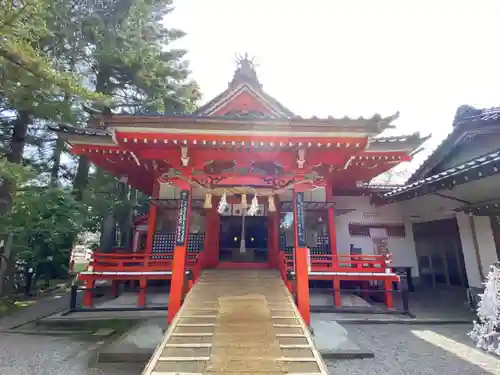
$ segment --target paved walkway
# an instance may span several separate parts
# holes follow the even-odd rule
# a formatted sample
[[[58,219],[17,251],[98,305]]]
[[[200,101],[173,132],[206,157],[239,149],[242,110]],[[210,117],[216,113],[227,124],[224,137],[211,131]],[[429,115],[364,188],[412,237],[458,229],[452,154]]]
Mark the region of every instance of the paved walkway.
[[[65,292],[54,292],[49,295],[36,299],[30,301],[30,305],[0,319],[0,331],[4,331],[38,320],[42,318],[56,313],[66,309],[69,307],[69,293]]]
[[[362,348],[370,350],[376,355],[374,359],[326,361],[331,374],[342,375],[423,375],[435,374],[458,375],[500,375],[500,358],[487,353],[475,347],[473,341],[465,335],[471,329],[473,325],[411,325],[352,325],[346,326],[349,338]]]

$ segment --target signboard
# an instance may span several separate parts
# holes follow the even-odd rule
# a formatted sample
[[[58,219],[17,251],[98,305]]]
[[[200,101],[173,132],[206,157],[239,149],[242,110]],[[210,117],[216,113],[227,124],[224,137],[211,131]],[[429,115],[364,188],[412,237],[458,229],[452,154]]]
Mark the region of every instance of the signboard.
[[[295,217],[297,229],[297,233],[298,247],[302,248],[306,246],[305,231],[305,223],[304,200],[304,192],[297,192],[295,195],[295,213],[296,217]]]
[[[176,246],[182,246],[185,244],[186,238],[187,225],[188,215],[189,201],[190,197],[189,196],[190,192],[187,190],[183,190],[180,194],[179,212],[177,225],[176,232]]]

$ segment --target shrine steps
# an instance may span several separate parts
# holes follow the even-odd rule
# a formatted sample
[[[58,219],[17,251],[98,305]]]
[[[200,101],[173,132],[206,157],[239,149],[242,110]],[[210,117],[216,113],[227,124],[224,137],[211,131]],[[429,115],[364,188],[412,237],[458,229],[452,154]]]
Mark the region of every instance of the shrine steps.
[[[205,271],[187,296],[184,304],[167,331],[163,341],[158,347],[144,370],[142,375],[192,374],[209,374],[213,375],[230,373],[249,374],[266,374],[327,375],[326,366],[314,345],[311,336],[278,272],[274,270],[232,270],[218,269]]]

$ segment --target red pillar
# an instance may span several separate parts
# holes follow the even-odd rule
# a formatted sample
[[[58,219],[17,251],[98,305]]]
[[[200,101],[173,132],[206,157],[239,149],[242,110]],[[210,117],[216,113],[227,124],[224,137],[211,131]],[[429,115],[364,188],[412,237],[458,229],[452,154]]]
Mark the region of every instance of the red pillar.
[[[276,263],[276,258],[274,240],[274,235],[273,237],[274,232],[275,212],[269,212],[268,215],[268,231],[267,235],[268,255],[268,261],[269,265],[273,267]]]
[[[295,266],[296,288],[297,303],[299,312],[307,325],[311,324],[310,323],[309,284],[308,275],[308,249],[306,248],[305,233],[304,193],[305,187],[299,185],[294,187],[293,194],[293,205],[295,256]]]
[[[95,280],[92,279],[85,282],[85,290],[84,295],[83,306],[89,308],[93,306],[93,288],[95,288]]]
[[[216,208],[214,208],[215,216],[214,214],[213,228],[214,232],[213,235],[214,235],[213,242],[212,247],[213,245],[213,265],[212,265],[215,269],[219,264],[219,258],[220,248],[219,244],[220,236],[220,220],[221,216],[218,212]]]
[[[280,201],[279,196],[275,195],[275,204],[276,208],[275,217],[276,217],[273,228],[273,236],[274,240],[276,263],[278,260],[278,255],[280,251],[280,246],[279,233],[281,214],[281,205]]]
[[[187,184],[181,187],[181,194],[179,206],[176,235],[176,241],[174,251],[171,283],[168,313],[168,323],[171,323],[181,306],[182,300],[184,293],[185,287],[184,283],[185,279],[185,269],[187,253],[187,249],[189,230],[189,226],[191,207],[191,187]]]
[[[268,237],[269,241],[269,261],[272,266],[278,266],[278,256],[280,248],[279,247],[279,212],[274,212],[269,215],[270,222],[269,220],[269,233]]]
[[[214,207],[206,210],[206,219],[205,242],[205,263],[207,267],[216,267],[218,263],[218,250],[216,240],[216,235],[219,231],[219,224],[220,218],[216,208]]]
[[[338,256],[337,245],[335,223],[335,209],[332,207],[327,209],[328,225],[328,230],[330,242],[330,247],[332,255],[332,262],[334,267],[338,266],[338,261],[337,254]],[[331,182],[326,185],[325,189],[326,193],[326,198],[327,202],[332,203],[333,201],[333,193],[332,189],[333,187]]]
[[[145,278],[141,278],[139,281],[139,286],[138,305],[140,307],[145,307],[146,305],[146,299],[147,279]]]

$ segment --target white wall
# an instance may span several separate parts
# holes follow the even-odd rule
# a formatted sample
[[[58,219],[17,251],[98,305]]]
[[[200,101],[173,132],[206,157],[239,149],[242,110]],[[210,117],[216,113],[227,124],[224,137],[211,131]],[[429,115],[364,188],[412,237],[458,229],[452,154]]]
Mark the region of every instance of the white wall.
[[[339,253],[348,253],[350,244],[362,248],[364,254],[373,254],[374,250],[373,243],[370,237],[350,237],[348,226],[350,222],[363,223],[368,223],[405,224],[406,237],[402,238],[389,237],[389,249],[393,255],[393,265],[402,266],[410,266],[414,267],[413,272],[417,277],[418,271],[416,254],[411,221],[404,219],[399,210],[399,206],[395,204],[378,207],[370,205],[370,197],[334,197],[337,209],[354,209],[355,211],[336,217],[337,246]]]
[[[482,285],[473,239],[469,216],[464,213],[457,213],[457,220],[459,228],[462,245],[465,264],[469,286],[476,287],[481,287]],[[492,231],[489,217],[479,217],[473,217],[475,225],[477,239],[483,274],[486,276],[489,271],[489,266],[498,260]]]

